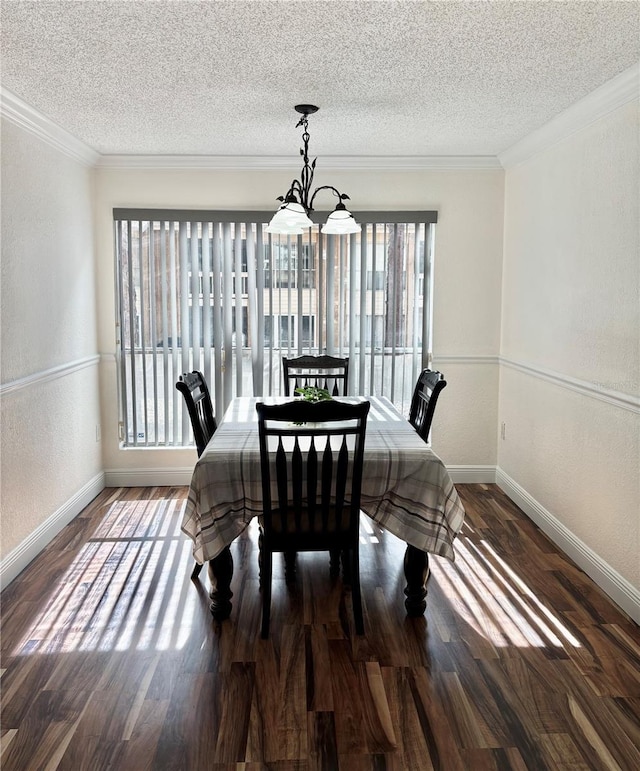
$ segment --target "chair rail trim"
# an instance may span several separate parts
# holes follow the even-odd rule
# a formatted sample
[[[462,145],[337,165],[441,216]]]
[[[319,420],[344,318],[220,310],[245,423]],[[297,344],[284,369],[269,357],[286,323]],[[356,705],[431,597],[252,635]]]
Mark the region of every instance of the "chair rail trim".
[[[90,356],[70,362],[65,363],[0,385],[0,396],[3,397],[16,392],[24,388],[51,381],[55,379],[69,375],[85,368],[99,364],[101,359],[100,354],[95,354]]]

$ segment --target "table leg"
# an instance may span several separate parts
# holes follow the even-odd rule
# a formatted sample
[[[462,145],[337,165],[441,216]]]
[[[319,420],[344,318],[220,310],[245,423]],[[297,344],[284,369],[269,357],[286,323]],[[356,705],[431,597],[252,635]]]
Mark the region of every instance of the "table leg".
[[[296,568],[297,552],[293,551],[284,551],[285,576],[285,580],[288,582],[294,581],[296,577]]]
[[[406,596],[405,605],[408,617],[417,617],[423,615],[426,608],[426,600],[427,590],[426,585],[429,574],[428,557],[427,553],[411,545],[407,545],[404,560],[404,571],[407,585],[404,591]]]
[[[333,579],[339,576],[340,569],[340,565],[341,553],[339,549],[331,549],[330,552],[330,574]]]
[[[230,599],[233,595],[230,586],[233,574],[233,560],[229,547],[226,547],[218,556],[208,562],[208,571],[211,584],[210,597],[210,609],[213,616],[218,622],[227,619],[230,615],[232,609],[232,605]]]

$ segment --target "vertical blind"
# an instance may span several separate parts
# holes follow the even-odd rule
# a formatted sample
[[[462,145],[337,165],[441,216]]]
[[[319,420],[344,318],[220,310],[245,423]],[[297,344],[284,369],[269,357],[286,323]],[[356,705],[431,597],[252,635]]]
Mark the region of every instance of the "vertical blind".
[[[117,280],[117,327],[121,439],[126,446],[181,446],[193,443],[188,415],[175,383],[181,373],[200,369],[209,385],[216,414],[221,417],[233,396],[282,394],[282,356],[325,353],[350,357],[349,394],[386,396],[406,415],[416,377],[430,359],[433,246],[436,212],[373,212],[355,213],[363,232],[345,236],[323,235],[316,224],[301,236],[282,236],[265,233],[272,212],[149,210],[114,209]]]

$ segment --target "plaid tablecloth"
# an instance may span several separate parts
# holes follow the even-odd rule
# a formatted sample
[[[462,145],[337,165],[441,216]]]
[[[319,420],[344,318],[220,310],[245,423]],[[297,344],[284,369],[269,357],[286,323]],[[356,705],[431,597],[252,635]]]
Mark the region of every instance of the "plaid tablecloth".
[[[453,542],[464,521],[464,509],[444,464],[427,446],[404,417],[403,418],[386,398],[367,397],[371,403],[366,432],[361,500],[361,509],[386,530],[419,549],[454,560]],[[280,403],[286,399],[238,397],[232,401],[221,423],[195,467],[181,528],[194,542],[193,555],[200,564],[214,558],[244,530],[251,519],[261,513],[261,481],[256,402]],[[348,397],[344,401],[359,401],[358,397]]]

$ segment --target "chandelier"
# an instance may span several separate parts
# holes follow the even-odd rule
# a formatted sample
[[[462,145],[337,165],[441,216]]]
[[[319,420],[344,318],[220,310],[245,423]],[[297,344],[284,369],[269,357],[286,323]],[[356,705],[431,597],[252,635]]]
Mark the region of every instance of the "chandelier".
[[[361,228],[342,201],[349,200],[349,196],[338,191],[335,187],[328,185],[317,187],[312,193],[311,189],[317,158],[309,164],[308,149],[309,145],[308,116],[318,111],[318,106],[304,104],[295,105],[295,110],[302,115],[295,128],[303,127],[302,137],[304,145],[300,150],[304,163],[300,178],[293,180],[286,195],[277,197],[282,204],[272,218],[267,228],[267,232],[276,234],[297,235],[302,234],[305,228],[311,227],[313,223],[309,216],[313,209],[313,205],[316,195],[323,190],[330,190],[338,197],[338,203],[321,229],[323,234],[348,234],[360,232]]]

